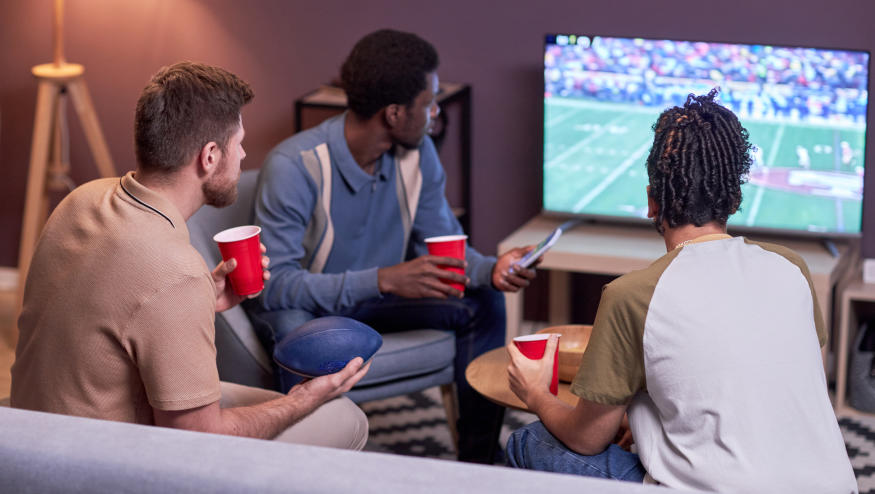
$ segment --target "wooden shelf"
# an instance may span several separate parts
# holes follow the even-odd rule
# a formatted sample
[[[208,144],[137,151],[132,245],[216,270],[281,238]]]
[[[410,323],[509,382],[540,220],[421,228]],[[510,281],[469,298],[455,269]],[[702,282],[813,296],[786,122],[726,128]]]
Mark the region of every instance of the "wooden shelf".
[[[835,392],[833,396],[836,413],[840,415],[851,416],[864,416],[875,417],[875,413],[871,413],[858,410],[849,405],[847,400],[848,386],[848,374],[853,347],[861,320],[866,317],[875,317],[875,284],[867,284],[862,281],[862,274],[860,262],[856,260],[845,281],[837,289],[839,306],[838,311],[839,317],[837,342],[835,346],[836,358],[836,369]]]

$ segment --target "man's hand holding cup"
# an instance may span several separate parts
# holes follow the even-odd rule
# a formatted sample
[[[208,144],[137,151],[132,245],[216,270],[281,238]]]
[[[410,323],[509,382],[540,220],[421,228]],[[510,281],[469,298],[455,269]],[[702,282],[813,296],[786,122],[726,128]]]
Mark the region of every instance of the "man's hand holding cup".
[[[247,298],[257,297],[264,288],[264,282],[270,278],[270,273],[267,269],[269,265],[269,258],[264,255],[266,248],[260,241],[260,226],[246,225],[225,230],[215,235],[213,239],[218,245],[223,258],[211,274],[216,285],[217,299],[216,311],[220,312],[235,306]]]

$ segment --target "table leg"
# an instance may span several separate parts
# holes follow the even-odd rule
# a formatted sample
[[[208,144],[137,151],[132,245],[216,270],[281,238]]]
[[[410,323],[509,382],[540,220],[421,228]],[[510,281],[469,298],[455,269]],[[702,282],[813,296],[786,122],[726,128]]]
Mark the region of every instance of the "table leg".
[[[523,289],[516,293],[505,292],[506,316],[506,342],[510,342],[515,337],[520,335],[520,325],[523,315]]]
[[[836,373],[835,402],[834,406],[837,412],[842,412],[846,404],[847,383],[848,369],[848,360],[851,325],[858,322],[851,316],[851,300],[847,297],[842,296],[841,307],[838,343],[834,350],[836,357]]]
[[[556,325],[569,324],[571,319],[570,300],[571,295],[570,284],[570,273],[566,271],[554,270],[549,271],[549,307],[548,320],[551,325]]]

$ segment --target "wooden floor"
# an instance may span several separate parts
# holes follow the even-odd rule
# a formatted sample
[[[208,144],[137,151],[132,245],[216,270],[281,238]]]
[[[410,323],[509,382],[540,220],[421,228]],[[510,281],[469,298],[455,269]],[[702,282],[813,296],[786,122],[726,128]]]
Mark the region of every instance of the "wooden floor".
[[[16,323],[17,313],[16,293],[15,290],[0,290],[0,335],[8,335],[17,333]],[[11,384],[10,368],[14,360],[14,348],[10,348],[9,344],[5,338],[0,337],[0,399],[9,396]]]

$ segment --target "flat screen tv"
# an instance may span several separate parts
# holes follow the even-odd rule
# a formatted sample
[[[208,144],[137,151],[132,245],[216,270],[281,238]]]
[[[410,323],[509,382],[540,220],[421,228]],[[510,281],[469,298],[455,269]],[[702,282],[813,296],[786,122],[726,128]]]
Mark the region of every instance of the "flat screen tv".
[[[719,102],[736,113],[755,147],[749,179],[743,187],[742,209],[730,218],[730,228],[837,237],[860,235],[861,224],[870,55],[865,51],[691,41],[554,34],[547,35],[544,51],[543,163],[543,206],[544,212],[611,220],[644,221],[647,209],[645,190],[648,181],[645,162],[653,139],[652,127],[661,111],[670,106],[682,105],[689,93],[704,94],[719,86]]]

